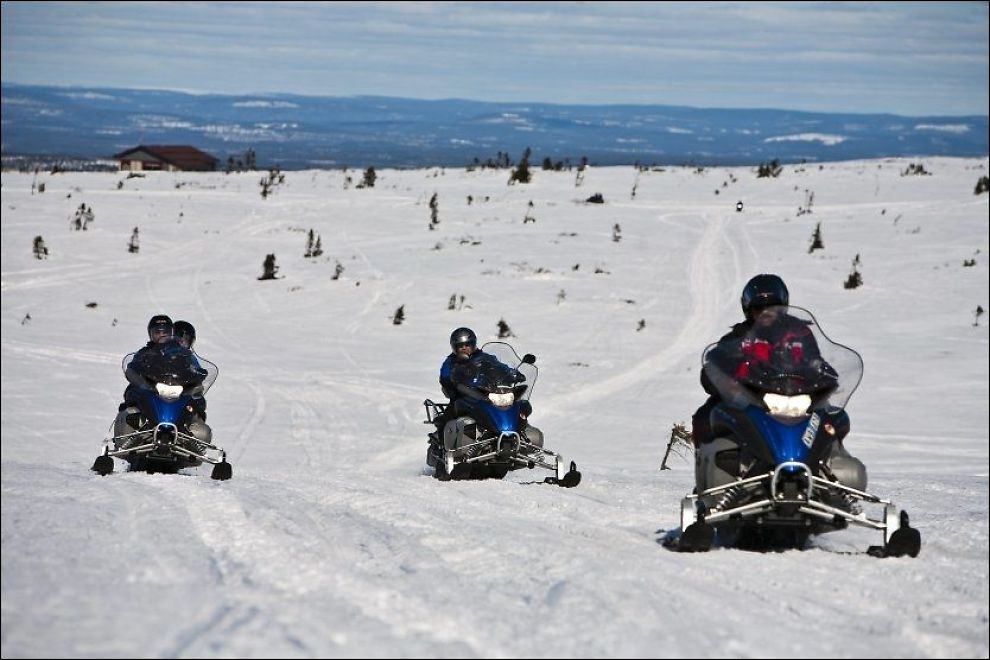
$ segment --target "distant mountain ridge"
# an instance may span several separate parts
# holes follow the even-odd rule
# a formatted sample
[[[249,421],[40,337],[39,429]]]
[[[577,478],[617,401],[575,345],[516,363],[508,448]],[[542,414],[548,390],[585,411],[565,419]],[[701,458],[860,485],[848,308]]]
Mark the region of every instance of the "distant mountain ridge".
[[[517,162],[527,147],[532,149],[531,163],[538,167],[545,158],[577,164],[583,156],[598,165],[643,164],[752,165],[776,159],[787,162],[935,156],[982,157],[988,155],[988,116],[903,117],[898,115],[817,113],[767,109],[710,109],[656,105],[559,105],[543,103],[498,103],[453,99],[431,101],[385,97],[320,97],[285,94],[222,95],[153,90],[38,86],[2,83],[2,155],[28,155],[102,159],[139,144],[188,144],[208,152],[224,162],[253,148],[260,166],[278,165],[285,169],[349,167],[391,167],[462,166],[494,158],[501,151]]]

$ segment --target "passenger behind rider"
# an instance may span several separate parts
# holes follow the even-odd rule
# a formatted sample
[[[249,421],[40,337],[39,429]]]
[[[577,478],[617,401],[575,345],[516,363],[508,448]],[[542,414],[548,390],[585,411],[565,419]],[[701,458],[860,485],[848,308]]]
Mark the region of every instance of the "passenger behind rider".
[[[193,391],[191,404],[195,418],[190,424],[190,432],[199,439],[204,439],[200,436],[205,434],[207,438],[211,438],[212,432],[206,423],[206,400],[202,388]],[[191,364],[194,370],[200,371],[206,374],[199,361],[193,348],[196,338],[196,331],[194,326],[189,322],[182,320],[174,322],[174,338],[183,347],[189,350],[192,354],[190,358]],[[200,430],[199,423],[205,428]]]

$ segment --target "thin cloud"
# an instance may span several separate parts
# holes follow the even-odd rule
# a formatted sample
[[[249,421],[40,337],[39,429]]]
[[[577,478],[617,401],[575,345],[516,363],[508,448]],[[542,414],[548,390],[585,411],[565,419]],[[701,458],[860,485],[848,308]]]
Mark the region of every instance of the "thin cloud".
[[[824,3],[814,2],[406,3],[210,2],[190,3],[5,3],[3,15],[3,80],[22,83],[116,87],[157,87],[219,93],[282,92],[321,95],[373,95],[562,103],[623,103],[745,107],[759,99],[759,106],[828,111],[890,112],[909,115],[986,113],[988,93],[987,3]],[[917,94],[918,89],[936,89],[939,94]],[[816,87],[838,90],[823,96]],[[794,94],[796,82],[808,91]]]

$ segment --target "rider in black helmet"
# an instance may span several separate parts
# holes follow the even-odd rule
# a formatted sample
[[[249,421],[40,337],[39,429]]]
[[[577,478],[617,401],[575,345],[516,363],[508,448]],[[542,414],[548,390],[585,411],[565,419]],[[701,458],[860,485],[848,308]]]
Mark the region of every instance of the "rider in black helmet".
[[[443,413],[434,418],[434,423],[437,427],[438,432],[442,433],[445,423],[456,416],[455,411],[455,404],[458,399],[471,395],[471,391],[464,386],[456,384],[456,372],[463,369],[468,364],[482,359],[486,355],[477,346],[477,335],[468,327],[459,327],[450,334],[450,342],[451,352],[445,359],[440,369],[439,380],[444,395],[448,397],[449,402]]]
[[[789,292],[785,283],[777,274],[760,274],[751,278],[743,289],[740,301],[745,320],[734,325],[731,330],[720,339],[719,343],[735,338],[742,339],[752,329],[756,317],[761,310],[774,306],[787,306],[789,302]],[[695,446],[713,439],[710,424],[710,413],[721,400],[720,396],[703,369],[701,375],[701,385],[710,397],[697,410],[692,417],[692,436]]]
[[[170,317],[163,314],[152,316],[147,326],[147,331],[149,340],[147,344],[136,352],[133,358],[126,368],[125,375],[130,384],[124,395],[125,403],[120,406],[122,410],[129,401],[134,401],[129,395],[129,390],[133,387],[150,387],[147,382],[136,368],[148,352],[152,350],[159,350],[161,346],[173,339],[174,326]]]
[[[739,354],[726,354],[723,366],[738,376],[758,367],[763,355],[782,346],[801,363],[820,362],[819,369],[832,370],[822,355],[809,322],[788,313],[789,293],[786,284],[779,276],[772,274],[760,274],[750,279],[744,287],[740,301],[746,320],[734,325],[730,331],[719,340],[719,345],[738,346]],[[849,429],[849,417],[844,412],[836,418],[836,440],[826,460],[835,477],[846,485],[859,490],[866,490],[867,474],[864,464],[846,451],[842,442]],[[692,437],[696,448],[714,439],[711,427],[711,412],[722,400],[704,369],[701,374],[701,384],[710,397],[692,416]],[[839,497],[832,505],[858,512],[849,500]],[[712,359],[721,362],[720,358]]]
[[[447,357],[441,367],[439,380],[442,390],[447,397],[452,400],[458,398],[458,393],[456,387],[451,379],[453,369],[457,363],[468,361],[477,350],[477,336],[470,328],[461,327],[454,330],[450,336],[450,342],[451,352]]]
[[[196,337],[196,332],[194,326],[185,320],[175,321],[173,328],[176,340],[186,348],[192,350]]]
[[[194,326],[188,321],[181,320],[174,323],[174,336],[176,341],[185,348],[193,352],[191,359],[192,365],[197,369],[202,369],[201,365],[194,352],[193,348],[196,338],[196,331]],[[201,395],[194,395],[192,404],[195,408],[195,412],[199,415],[204,425],[206,418],[206,399]]]
[[[789,293],[786,285],[780,277],[774,274],[761,274],[751,278],[744,288],[740,300],[742,309],[748,321],[752,321],[753,315],[757,310],[771,306],[778,305],[789,305]]]
[[[145,358],[149,351],[160,350],[162,346],[173,339],[174,326],[170,317],[164,314],[157,314],[150,319],[147,325],[148,343],[143,347],[136,351],[125,369],[125,376],[128,382],[123,395],[123,402],[119,405],[117,419],[115,423],[115,435],[136,431],[125,423],[127,415],[138,412],[135,402],[137,398],[137,390],[143,388],[150,388],[151,384],[141,374],[138,367]]]

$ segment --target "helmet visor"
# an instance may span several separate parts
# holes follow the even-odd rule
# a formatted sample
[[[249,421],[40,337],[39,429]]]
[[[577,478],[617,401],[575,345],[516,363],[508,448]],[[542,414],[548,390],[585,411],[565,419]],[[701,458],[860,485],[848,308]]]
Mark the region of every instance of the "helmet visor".
[[[173,332],[173,328],[171,323],[163,322],[159,322],[150,326],[148,330],[149,338],[150,339],[155,342],[160,342],[167,338],[171,337]]]

